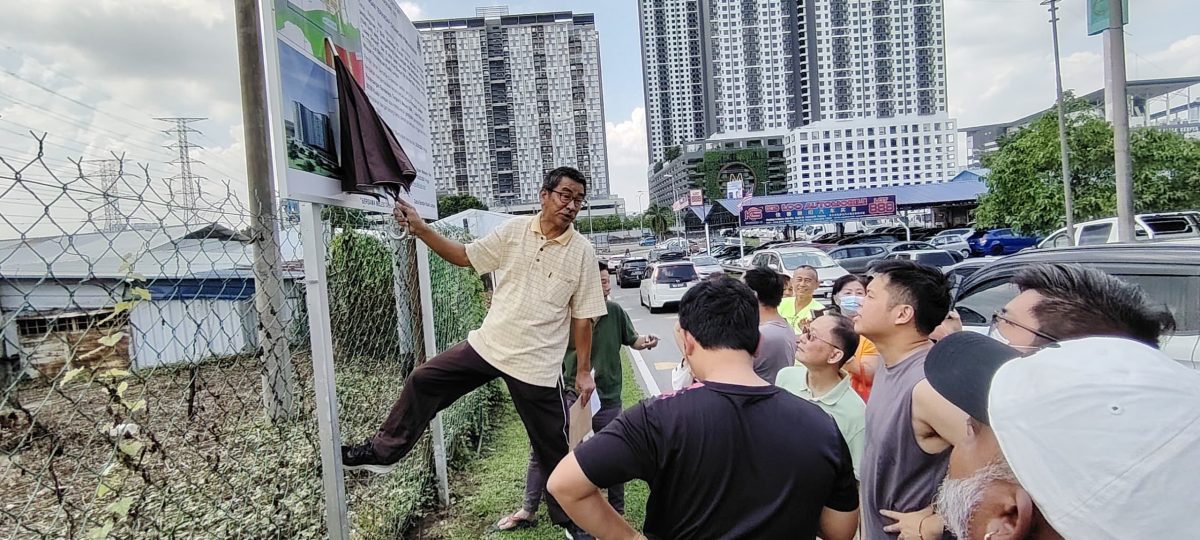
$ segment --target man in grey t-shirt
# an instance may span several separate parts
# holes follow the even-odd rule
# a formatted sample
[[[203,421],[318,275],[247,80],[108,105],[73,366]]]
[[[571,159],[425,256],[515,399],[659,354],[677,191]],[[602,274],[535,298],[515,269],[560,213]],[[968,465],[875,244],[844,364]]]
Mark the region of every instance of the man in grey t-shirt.
[[[794,365],[797,347],[797,337],[790,325],[779,313],[778,309],[788,278],[772,270],[762,267],[757,267],[746,271],[743,280],[756,294],[758,302],[760,342],[754,360],[753,370],[763,379],[774,385],[779,370]]]

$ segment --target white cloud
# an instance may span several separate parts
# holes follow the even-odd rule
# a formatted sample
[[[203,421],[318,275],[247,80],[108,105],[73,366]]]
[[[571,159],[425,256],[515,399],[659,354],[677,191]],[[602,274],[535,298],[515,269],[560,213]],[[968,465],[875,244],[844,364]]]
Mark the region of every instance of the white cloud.
[[[617,123],[606,122],[606,136],[610,192],[625,199],[626,207],[630,212],[641,210],[639,204],[648,204],[648,196],[643,196],[638,201],[638,191],[645,191],[648,185],[647,170],[648,155],[644,107],[639,106],[632,111],[627,119]]]
[[[410,21],[417,20],[421,20],[423,17],[423,12],[421,6],[414,2],[406,1],[402,1],[397,4],[409,19]]]

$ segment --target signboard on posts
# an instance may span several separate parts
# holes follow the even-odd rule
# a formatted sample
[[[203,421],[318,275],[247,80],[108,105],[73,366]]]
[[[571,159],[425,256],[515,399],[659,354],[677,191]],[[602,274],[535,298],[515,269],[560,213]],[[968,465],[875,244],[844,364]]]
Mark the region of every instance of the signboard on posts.
[[[427,89],[419,34],[409,19],[393,0],[263,0],[262,16],[268,78],[268,106],[271,118],[277,189],[281,198],[381,212],[390,212],[393,204],[390,198],[343,192],[340,181],[340,121],[334,65],[335,55],[341,58],[367,95],[372,105],[394,134],[418,174],[409,193],[400,195],[411,202],[423,218],[436,219],[437,211]]]
[[[689,191],[689,206],[703,206],[703,191],[700,189],[693,189]]]
[[[743,206],[740,213],[742,226],[796,225],[810,223],[828,223],[849,221],[866,218],[890,217],[896,215],[897,210],[895,195],[874,196],[820,201],[804,201],[781,203],[747,204]]]
[[[1110,18],[1109,0],[1088,0],[1087,20],[1089,36],[1100,34],[1109,27],[1110,22]],[[1129,20],[1129,4],[1128,0],[1122,0],[1122,24],[1128,24]]]

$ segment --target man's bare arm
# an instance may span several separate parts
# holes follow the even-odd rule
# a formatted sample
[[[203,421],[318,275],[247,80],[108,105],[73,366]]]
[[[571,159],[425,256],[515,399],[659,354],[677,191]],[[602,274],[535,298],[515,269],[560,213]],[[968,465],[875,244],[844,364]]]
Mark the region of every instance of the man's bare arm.
[[[444,237],[426,223],[418,214],[415,208],[403,200],[398,200],[392,213],[400,226],[407,227],[411,234],[423,242],[438,255],[452,264],[462,267],[470,267],[471,263],[468,257],[465,245],[460,242]]]
[[[857,532],[859,521],[859,509],[846,512],[837,511],[827,507],[822,509],[819,525],[819,535],[822,540],[852,540]]]
[[[912,405],[912,421],[918,444],[926,453],[935,454],[962,443],[967,435],[967,414],[940,395],[925,379],[914,386]]]
[[[592,346],[594,321],[590,319],[573,319],[571,321],[571,329],[575,347],[577,359],[576,390],[579,400],[586,403],[596,387],[591,372],[591,360],[590,355]]]
[[[598,538],[624,540],[634,540],[642,537],[605,499],[598,488],[586,477],[572,453],[562,460],[549,477],[546,488],[576,524]]]

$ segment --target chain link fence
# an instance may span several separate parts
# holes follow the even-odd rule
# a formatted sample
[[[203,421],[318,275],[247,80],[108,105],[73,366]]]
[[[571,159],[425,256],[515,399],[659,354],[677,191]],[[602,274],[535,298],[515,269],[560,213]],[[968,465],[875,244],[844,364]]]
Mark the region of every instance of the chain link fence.
[[[295,205],[282,204],[279,222],[281,261],[269,270],[282,281],[282,297],[263,304],[284,322],[284,335],[273,335],[262,323],[255,301],[255,242],[248,209],[230,186],[199,186],[183,198],[164,189],[165,183],[120,155],[98,162],[51,159],[40,153],[32,158],[0,157],[0,491],[0,538],[316,538],[326,536],[302,252]],[[378,216],[328,207],[322,214],[341,430],[345,441],[357,441],[373,433],[395,400],[410,370],[425,357],[414,243],[390,240]],[[435,500],[432,446],[427,436],[392,476],[347,476],[348,518],[355,538],[399,538],[408,534]],[[483,319],[489,297],[477,275],[430,256],[437,347],[443,348],[461,339]],[[472,455],[500,389],[489,384],[445,411],[445,442],[453,464]],[[271,370],[265,357],[280,349],[288,351]],[[443,229],[466,240],[463,230]]]

